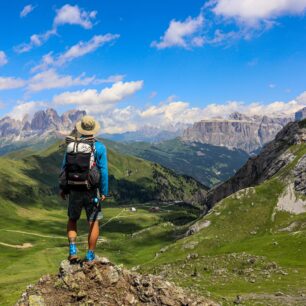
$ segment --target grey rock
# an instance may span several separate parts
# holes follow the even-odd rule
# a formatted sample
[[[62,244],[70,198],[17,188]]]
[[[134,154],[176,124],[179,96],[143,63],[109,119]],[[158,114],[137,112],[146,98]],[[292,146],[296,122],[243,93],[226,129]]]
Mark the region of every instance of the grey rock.
[[[205,120],[196,123],[191,127],[186,129],[183,134],[182,139],[185,141],[193,141],[231,148],[236,148],[241,149],[249,153],[253,152],[263,147],[265,144],[274,139],[277,133],[287,124],[291,121],[293,121],[293,118],[272,118],[265,116],[254,116],[250,117],[236,112],[230,115],[228,119],[221,119]]]
[[[29,305],[30,306],[45,306],[45,303],[43,297],[39,295],[30,295],[28,299]]]
[[[295,191],[296,191],[304,195],[306,195],[306,153],[299,161],[297,165],[295,166],[294,171],[294,185]]]
[[[290,147],[295,144],[299,144],[303,142],[306,134],[306,129],[300,126],[298,122],[290,123],[278,133],[275,139],[266,145],[258,156],[250,159],[248,161],[233,177],[226,182],[210,190],[207,195],[205,206],[211,208],[216,203],[228,196],[242,189],[257,185],[272,177],[292,161],[295,157],[289,150]]]

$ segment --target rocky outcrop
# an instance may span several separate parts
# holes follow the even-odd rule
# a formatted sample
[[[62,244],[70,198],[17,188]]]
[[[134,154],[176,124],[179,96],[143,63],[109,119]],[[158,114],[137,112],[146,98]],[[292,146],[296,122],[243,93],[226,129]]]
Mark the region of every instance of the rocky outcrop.
[[[251,117],[238,113],[232,113],[227,120],[223,119],[205,120],[196,123],[191,127],[185,130],[182,137],[183,141],[199,142],[219,146],[224,146],[230,148],[236,148],[241,149],[249,153],[256,151],[264,146],[265,144],[274,139],[277,133],[288,123],[293,120],[290,118],[272,118],[265,116],[255,116]]]
[[[300,122],[294,122],[290,123],[282,130],[276,136],[275,140],[266,145],[258,156],[249,159],[247,163],[229,180],[222,184],[214,188],[209,191],[205,203],[209,208],[224,198],[242,189],[256,185],[270,178],[285,166],[291,162],[296,157],[288,149],[293,145],[305,142],[306,138],[306,130],[305,121]],[[300,177],[304,175],[299,168],[296,169],[297,177]],[[298,179],[296,183],[296,188],[304,188],[298,183]]]
[[[202,297],[198,297],[189,293],[169,282],[164,280],[160,277],[151,275],[143,275],[123,269],[111,263],[105,258],[101,258],[92,263],[80,263],[72,265],[66,260],[61,263],[58,276],[43,276],[35,286],[28,286],[26,292],[23,293],[21,299],[17,302],[16,306],[31,306],[38,305],[42,306],[73,305],[101,305],[105,306],[122,305],[160,305],[179,306],[188,305],[193,306],[215,306],[217,304]]]
[[[306,195],[306,153],[299,161],[297,165],[295,166],[294,171],[294,190],[304,195]]]

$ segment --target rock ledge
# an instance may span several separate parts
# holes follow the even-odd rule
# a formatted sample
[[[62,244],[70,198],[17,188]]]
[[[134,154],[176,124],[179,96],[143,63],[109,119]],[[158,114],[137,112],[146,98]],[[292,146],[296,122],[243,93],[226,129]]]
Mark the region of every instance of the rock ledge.
[[[61,263],[58,275],[53,276],[47,275],[42,277],[37,284],[28,286],[26,292],[23,293],[21,299],[17,302],[16,306],[73,305],[102,305],[106,306],[121,305],[158,305],[181,306],[185,305],[194,306],[213,306],[217,305],[216,303],[189,293],[158,276],[148,275],[142,275],[122,268],[113,264],[107,258],[99,258],[93,263],[84,263],[70,264],[66,259]]]

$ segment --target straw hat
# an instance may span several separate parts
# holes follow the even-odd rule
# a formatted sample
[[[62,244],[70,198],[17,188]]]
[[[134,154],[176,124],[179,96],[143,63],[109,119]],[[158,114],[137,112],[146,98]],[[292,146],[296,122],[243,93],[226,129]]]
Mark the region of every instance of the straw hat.
[[[97,133],[99,131],[100,127],[99,123],[95,121],[96,120],[92,117],[87,115],[85,115],[82,119],[81,121],[77,122],[76,127],[77,130],[80,134],[85,135],[93,135]]]

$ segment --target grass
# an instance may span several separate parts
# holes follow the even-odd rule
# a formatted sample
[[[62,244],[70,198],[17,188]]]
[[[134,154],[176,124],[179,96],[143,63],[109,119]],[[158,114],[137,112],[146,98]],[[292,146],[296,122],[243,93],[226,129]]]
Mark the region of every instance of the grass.
[[[161,274],[182,286],[211,297],[224,305],[231,305],[237,294],[241,295],[246,299],[244,305],[304,305],[296,299],[306,292],[306,213],[294,215],[275,209],[279,197],[284,191],[288,183],[292,182],[292,168],[306,152],[306,144],[290,148],[297,158],[273,178],[257,186],[240,191],[217,204],[203,220],[209,221],[210,225],[192,236],[182,238],[189,225],[197,219],[199,211],[194,207],[162,204],[161,209],[158,213],[150,213],[149,208],[156,203],[146,203],[132,202],[128,205],[114,202],[105,204],[103,211],[104,217],[101,226],[103,240],[97,247],[98,254],[106,256],[118,264],[123,264],[128,267],[139,266],[140,271]],[[67,245],[65,237],[66,218],[65,203],[59,202],[55,196],[47,193],[47,184],[42,181],[40,170],[46,159],[50,164],[50,177],[52,177],[52,164],[60,159],[50,151],[44,156],[32,156],[24,161],[18,160],[0,159],[3,165],[10,165],[9,170],[0,174],[1,183],[0,212],[3,217],[0,220],[1,242],[12,244],[32,243],[34,247],[26,249],[17,249],[0,245],[0,301],[5,305],[13,305],[16,300],[27,285],[37,281],[41,275],[48,273],[56,273],[59,263],[67,254]],[[140,180],[145,179],[152,174],[147,163],[137,159],[129,160],[109,153],[113,176],[135,182],[131,175]],[[191,194],[197,189],[197,183],[173,174],[166,169],[156,165],[160,181],[169,184],[166,191],[177,195],[185,191]],[[77,244],[81,254],[85,255],[87,226],[83,218],[79,225],[80,236]],[[295,298],[294,302],[274,298],[277,291]],[[140,186],[155,187],[150,179]],[[7,193],[7,189],[16,195],[10,198],[3,196]],[[127,209],[134,205],[138,210],[134,214]],[[295,227],[287,232],[283,230],[294,223]],[[127,168],[133,171],[128,175],[124,174]],[[21,188],[18,184],[25,179]]]
[[[42,275],[57,272],[60,261],[67,257],[67,244],[65,235],[67,214],[64,202],[62,209],[48,209],[33,207],[22,207],[7,201],[0,199],[0,212],[3,217],[0,222],[1,242],[19,246],[24,243],[31,243],[34,247],[26,249],[18,249],[0,245],[0,267],[1,271],[0,280],[0,297],[1,305],[13,305],[28,285],[37,281]],[[132,205],[137,208],[137,212],[129,212],[129,206],[112,206],[106,203],[103,212],[104,217],[101,223],[101,235],[103,242],[98,244],[97,253],[106,256],[116,263],[121,263],[129,267],[145,263],[154,259],[156,252],[176,239],[175,232],[191,220],[197,218],[198,212],[188,207],[182,207],[177,210],[164,204],[161,211],[157,213],[148,212],[152,203]],[[86,251],[87,227],[85,220],[85,214],[79,222],[79,232],[78,247],[80,254],[84,256]],[[171,225],[170,221],[178,223],[178,227]]]
[[[287,167],[277,176],[256,187],[243,190],[223,200],[215,206],[209,215],[205,216],[204,220],[210,221],[211,225],[194,235],[175,242],[162,254],[152,262],[143,266],[142,271],[148,272],[163,273],[180,285],[194,289],[203,294],[209,293],[220,302],[230,305],[237,294],[248,295],[274,294],[279,291],[289,295],[298,296],[306,293],[306,213],[295,215],[280,211],[275,209],[279,197],[285,189],[286,185],[292,180],[291,176],[292,164]],[[293,161],[293,165],[306,153],[304,145],[293,148],[297,159]],[[253,274],[254,283],[247,275],[237,273],[243,266],[254,269]],[[262,276],[266,271],[264,267],[273,262],[277,264],[278,270],[267,273],[267,277]],[[259,264],[259,268],[246,262],[253,256]],[[287,232],[282,230],[294,222],[298,225],[292,230]],[[185,260],[190,253],[196,253],[198,258],[194,260]],[[226,273],[215,274],[220,269],[225,269]],[[194,244],[192,249],[185,247]],[[198,275],[193,277],[195,269]],[[232,262],[228,263],[230,257]]]

